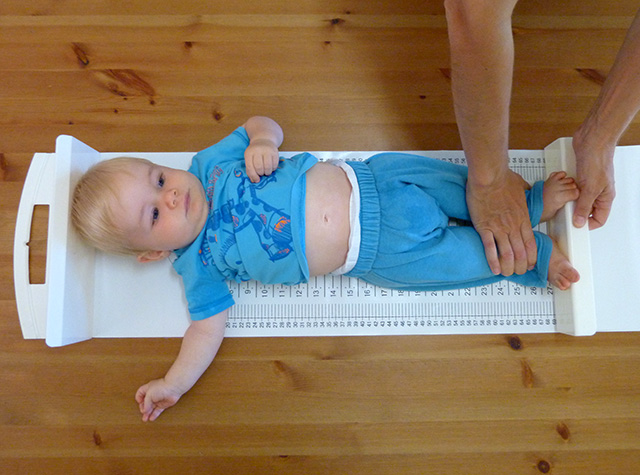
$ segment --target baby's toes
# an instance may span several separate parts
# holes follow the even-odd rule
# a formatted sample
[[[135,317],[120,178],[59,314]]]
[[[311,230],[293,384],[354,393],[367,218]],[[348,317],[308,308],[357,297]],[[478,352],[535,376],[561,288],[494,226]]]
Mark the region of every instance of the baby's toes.
[[[565,192],[566,196],[569,201],[573,201],[578,199],[580,194],[578,187],[577,188],[577,185],[566,189]]]

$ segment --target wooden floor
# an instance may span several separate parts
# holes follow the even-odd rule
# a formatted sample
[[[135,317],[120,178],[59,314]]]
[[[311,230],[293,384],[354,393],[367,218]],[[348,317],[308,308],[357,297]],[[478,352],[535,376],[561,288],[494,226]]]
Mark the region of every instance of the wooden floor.
[[[574,338],[558,334],[532,335],[243,339],[226,339],[216,361],[194,389],[154,424],[141,423],[133,397],[137,386],[165,372],[179,348],[180,339],[96,340],[57,349],[22,338],[13,290],[12,251],[15,218],[23,182],[33,153],[53,151],[55,136],[70,133],[101,151],[197,151],[223,137],[252,114],[270,115],[285,129],[284,150],[412,150],[460,149],[451,101],[447,34],[441,1],[287,0],[165,0],[161,2],[76,0],[3,0],[0,7],[0,468],[1,474],[181,474],[185,473],[230,474],[640,474],[640,333]],[[515,15],[516,67],[512,111],[511,148],[541,148],[560,136],[571,135],[591,106],[635,12],[637,1],[564,0],[522,0]],[[34,279],[42,275],[42,231],[34,234]],[[636,120],[622,139],[624,144],[640,144],[640,121]]]

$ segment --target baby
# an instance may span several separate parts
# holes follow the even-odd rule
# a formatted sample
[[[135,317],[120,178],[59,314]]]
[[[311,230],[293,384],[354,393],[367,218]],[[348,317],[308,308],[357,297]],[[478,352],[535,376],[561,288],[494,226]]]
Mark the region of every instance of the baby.
[[[153,421],[191,388],[211,363],[223,339],[228,310],[234,303],[225,280],[258,280],[267,284],[296,284],[326,273],[349,275],[383,287],[408,290],[441,290],[490,284],[506,277],[491,273],[479,234],[470,226],[449,226],[449,218],[470,220],[465,198],[466,167],[409,154],[381,153],[364,162],[320,162],[307,152],[282,161],[277,151],[283,140],[282,128],[267,117],[253,117],[220,142],[196,154],[188,171],[162,167],[142,159],[122,158],[101,162],[88,171],[78,184],[73,198],[72,223],[84,238],[100,250],[135,255],[140,262],[157,261],[175,253],[174,269],[182,276],[191,317],[178,357],[165,376],[139,387],[136,396],[144,421]],[[536,233],[537,263],[525,273],[505,278],[527,286],[547,286],[547,281],[564,290],[580,278],[576,271],[547,235]],[[551,218],[566,202],[577,199],[579,192],[574,180],[559,171],[526,192],[532,226]]]

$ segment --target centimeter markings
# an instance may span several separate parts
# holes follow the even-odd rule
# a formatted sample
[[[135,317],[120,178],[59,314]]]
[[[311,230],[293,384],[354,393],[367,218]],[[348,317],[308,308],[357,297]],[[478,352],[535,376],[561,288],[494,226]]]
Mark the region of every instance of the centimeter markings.
[[[352,334],[351,330],[364,330],[368,333],[384,334],[391,330],[406,330],[401,333],[424,333],[435,332],[439,329],[458,330],[454,333],[471,333],[493,331],[533,330],[541,332],[554,330],[556,322],[553,309],[553,303],[534,304],[530,302],[520,302],[501,305],[473,302],[454,302],[438,303],[422,302],[420,303],[388,303],[378,304],[356,303],[334,304],[240,304],[234,307],[235,317],[229,319],[228,326],[230,330],[253,332],[263,336],[276,335],[293,335],[308,330],[308,335],[338,334],[343,335]]]
[[[553,303],[548,301],[540,303],[526,302],[508,302],[504,304],[497,305],[493,302],[422,302],[364,303],[360,302],[346,303],[318,304],[300,303],[296,304],[282,303],[270,303],[240,304],[233,307],[234,317],[238,320],[294,320],[337,319],[348,318],[368,320],[405,319],[419,318],[423,319],[442,318],[485,319],[483,320],[500,319],[513,320],[513,324],[525,319],[541,319],[554,318]]]
[[[409,291],[380,288],[357,279],[344,276],[327,276],[313,277],[306,283],[293,286],[285,285],[265,285],[255,281],[241,282],[230,282],[229,287],[232,294],[238,303],[269,303],[273,299],[294,303],[306,302],[325,303],[333,303],[337,300],[351,299],[361,301],[374,301],[380,303],[387,301],[422,301],[426,299],[452,300],[465,299],[478,299],[492,301],[503,298],[528,301],[543,298],[550,300],[553,294],[553,288],[526,287],[505,281],[489,285],[450,290],[434,291]]]
[[[254,281],[240,283],[230,282],[230,290],[237,303],[231,310],[227,326],[239,336],[254,333],[267,335],[294,334],[296,329],[310,334],[347,334],[352,330],[363,329],[381,333],[398,328],[428,333],[434,330],[472,333],[479,329],[509,330],[516,327],[521,331],[553,331],[555,320],[552,288],[525,287],[505,281],[486,286],[445,291],[415,292],[383,289],[352,278],[328,275],[310,279],[307,283],[294,286],[278,285],[264,285]],[[511,151],[510,167],[530,182],[546,178],[543,151]],[[464,165],[464,154],[458,151],[416,153]],[[348,159],[364,160],[372,153],[345,153]],[[316,156],[323,160],[327,152],[316,152]],[[542,224],[539,229],[545,231],[547,226]]]

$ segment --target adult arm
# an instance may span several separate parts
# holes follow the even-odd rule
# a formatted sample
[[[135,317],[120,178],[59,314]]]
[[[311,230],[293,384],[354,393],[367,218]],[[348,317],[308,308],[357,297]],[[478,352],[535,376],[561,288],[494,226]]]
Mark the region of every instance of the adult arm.
[[[176,404],[182,395],[188,391],[197,381],[212,362],[223,340],[228,310],[224,311],[211,317],[201,320],[192,321],[185,333],[179,354],[164,378],[151,381],[138,389],[135,398],[139,405],[143,421],[154,421],[166,409]]]
[[[269,175],[278,167],[279,159],[279,153],[278,149],[282,143],[283,139],[283,132],[281,127],[273,120],[267,117],[255,116],[249,119],[243,126],[247,132],[250,142],[245,152],[245,162],[248,176],[253,183],[258,182],[261,175]]]
[[[451,54],[452,76],[452,88],[456,118],[469,168],[469,177],[467,185],[467,200],[472,221],[483,242],[488,263],[494,273],[503,275],[522,274],[534,266],[537,258],[535,240],[529,218],[525,195],[528,185],[522,177],[509,169],[508,148],[509,111],[512,82],[514,49],[511,25],[511,16],[517,0],[445,0]]]
[[[573,220],[575,226],[582,227],[588,222],[590,229],[600,228],[607,221],[615,195],[615,188],[613,170],[613,156],[618,140],[640,108],[640,10],[636,16],[617,55],[613,66],[601,89],[600,93],[588,115],[573,137],[573,147],[576,155],[577,173],[577,182],[581,192],[575,208]]]

